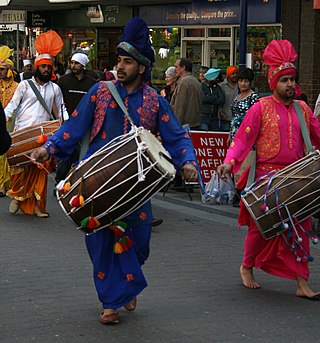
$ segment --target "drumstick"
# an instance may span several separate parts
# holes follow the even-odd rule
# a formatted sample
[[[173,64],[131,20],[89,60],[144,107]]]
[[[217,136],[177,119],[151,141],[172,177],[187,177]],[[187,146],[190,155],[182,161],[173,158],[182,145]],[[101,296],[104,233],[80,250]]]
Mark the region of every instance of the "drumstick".
[[[55,179],[51,174],[44,166],[44,165],[38,162],[36,162],[34,163],[34,162],[33,158],[32,160],[30,156],[26,154],[21,154],[24,155],[26,157],[30,160],[35,164],[39,167],[40,167],[46,171],[47,173],[54,181],[56,184],[56,180]]]
[[[181,166],[176,163],[168,156],[162,152],[160,150],[159,155],[163,157],[175,167],[179,170],[180,173],[183,173],[183,168],[182,170]]]

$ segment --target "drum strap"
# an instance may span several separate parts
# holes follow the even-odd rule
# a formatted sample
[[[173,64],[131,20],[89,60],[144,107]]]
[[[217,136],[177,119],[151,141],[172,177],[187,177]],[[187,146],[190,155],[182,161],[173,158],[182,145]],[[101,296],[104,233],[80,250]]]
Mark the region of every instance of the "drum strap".
[[[115,86],[112,81],[105,81],[113,97],[118,104],[121,109],[127,117],[132,127],[134,127],[135,126],[120,96]]]
[[[133,127],[135,126],[123,102],[117,90],[112,81],[105,81],[105,82],[111,93],[113,97],[127,117],[130,122],[131,126]],[[84,156],[88,148],[90,139],[90,131],[87,131],[85,135],[82,140],[81,145],[80,155],[79,159],[81,160]]]
[[[298,101],[294,101],[294,107],[299,119],[301,130],[304,141],[306,148],[306,150],[308,154],[311,152],[315,150],[315,148],[316,147],[312,146],[308,130],[306,122],[300,105]]]
[[[112,81],[105,81],[106,84],[110,91],[110,92],[117,103],[128,119],[132,127],[136,127],[135,126],[118,92],[115,86]],[[80,154],[80,160],[82,159],[89,145],[90,137],[90,133],[88,130],[82,140]]]
[[[27,81],[37,98],[43,107],[49,115],[51,121],[55,119],[52,114],[47,105],[45,101],[38,90],[34,83],[30,80],[27,80]]]

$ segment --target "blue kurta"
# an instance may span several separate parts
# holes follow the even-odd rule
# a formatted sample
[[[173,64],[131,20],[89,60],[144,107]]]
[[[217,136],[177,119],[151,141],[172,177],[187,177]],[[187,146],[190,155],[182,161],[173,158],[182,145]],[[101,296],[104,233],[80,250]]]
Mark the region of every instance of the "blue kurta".
[[[151,229],[152,214],[150,201],[122,220],[128,224],[126,234],[132,238],[134,243],[132,248],[121,254],[116,254],[112,251],[115,240],[113,231],[109,229],[103,229],[91,235],[85,237],[87,247],[93,266],[93,272],[95,284],[99,298],[104,308],[118,308],[128,303],[147,286],[141,267],[148,258]],[[129,132],[131,128],[130,123],[111,95],[104,82],[100,82],[92,87],[82,99],[77,108],[66,123],[48,141],[45,146],[50,154],[62,159],[66,157],[72,153],[76,145],[80,141],[87,131],[91,131],[90,143],[85,159],[114,138]],[[155,133],[159,132],[164,146],[169,152],[175,162],[182,166],[187,162],[195,163],[194,149],[188,133],[182,128],[167,101],[157,94],[155,90],[145,84],[128,95],[126,88],[117,82],[116,87],[135,125],[144,127]]]

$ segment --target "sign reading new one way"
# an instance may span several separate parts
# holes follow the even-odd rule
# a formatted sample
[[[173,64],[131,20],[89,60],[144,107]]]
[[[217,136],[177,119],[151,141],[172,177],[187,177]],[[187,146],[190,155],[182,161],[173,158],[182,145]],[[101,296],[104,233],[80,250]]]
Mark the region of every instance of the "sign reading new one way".
[[[222,164],[227,152],[227,141],[229,134],[228,132],[217,132],[195,131],[191,131],[191,136],[197,158],[204,183],[209,182],[213,173],[220,164]]]

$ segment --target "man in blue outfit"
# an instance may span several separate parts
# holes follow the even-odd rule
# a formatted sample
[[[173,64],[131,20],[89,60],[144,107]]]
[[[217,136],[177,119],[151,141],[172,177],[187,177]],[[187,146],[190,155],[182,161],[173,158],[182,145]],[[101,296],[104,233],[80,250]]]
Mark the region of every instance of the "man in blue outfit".
[[[188,180],[197,177],[194,150],[189,136],[179,123],[167,101],[157,94],[155,90],[147,85],[154,60],[154,51],[149,40],[149,31],[145,22],[137,17],[130,20],[125,28],[122,42],[117,46],[118,57],[117,72],[118,80],[115,85],[135,125],[144,127],[154,133],[160,132],[163,145],[169,152],[175,162],[182,166],[183,176]],[[136,310],[137,296],[147,285],[141,267],[148,258],[151,233],[152,214],[150,200],[123,220],[127,225],[126,233],[133,241],[133,247],[121,254],[115,254],[113,250],[115,239],[113,231],[107,228],[85,237],[88,251],[93,265],[95,286],[103,308],[99,318],[101,324],[115,324],[119,322],[119,314],[117,310],[122,306],[129,311]],[[112,96],[105,82],[99,82],[91,88],[84,97],[71,117],[51,139],[44,146],[33,153],[32,157],[35,161],[43,162],[51,155],[61,158],[65,158],[70,154],[89,128],[91,132],[90,143],[85,157],[89,156],[113,139],[129,132],[131,128],[130,123]]]

